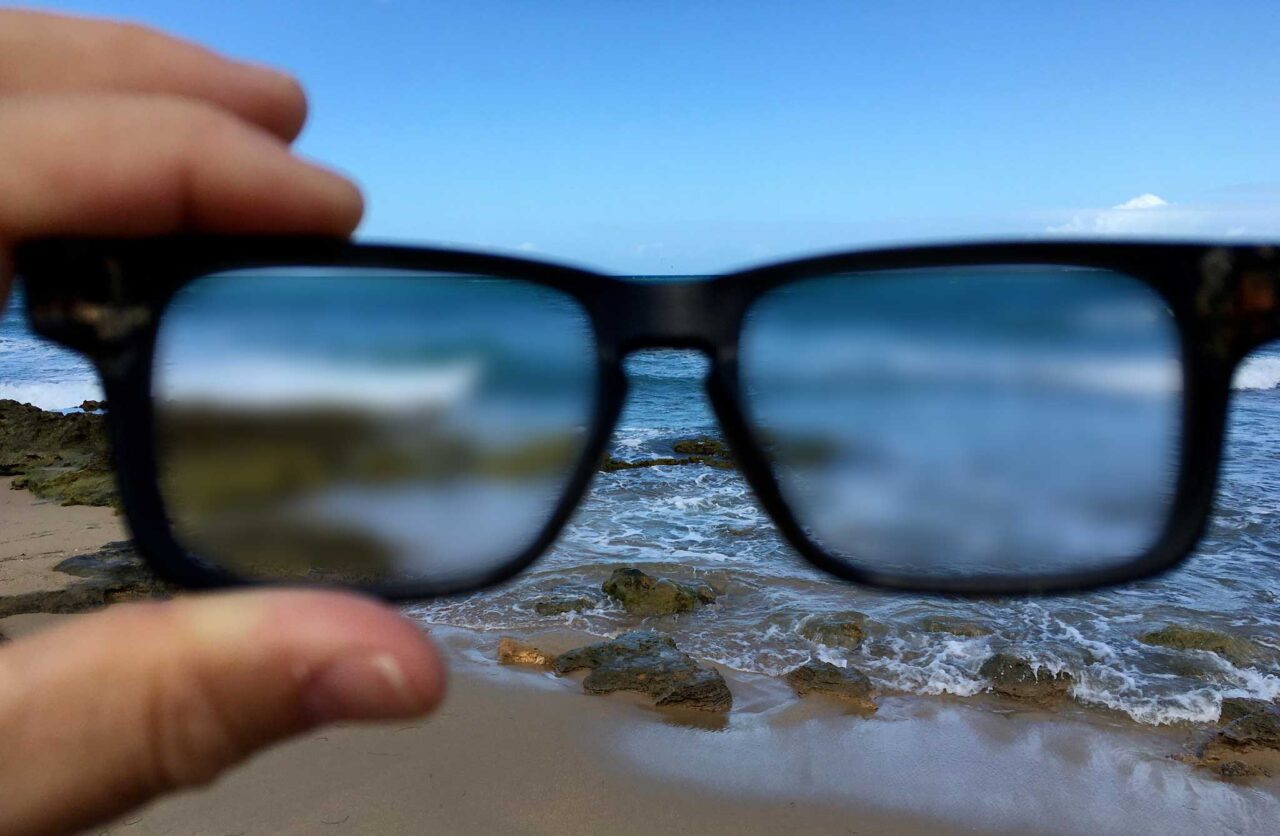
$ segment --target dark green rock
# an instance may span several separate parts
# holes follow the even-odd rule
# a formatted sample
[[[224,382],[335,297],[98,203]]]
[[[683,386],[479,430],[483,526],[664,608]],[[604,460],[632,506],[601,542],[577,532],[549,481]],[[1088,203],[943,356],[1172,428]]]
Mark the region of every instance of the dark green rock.
[[[11,485],[14,489],[28,490],[40,498],[55,500],[64,505],[115,505],[118,499],[109,457],[103,415],[88,413],[60,414],[10,400],[0,400],[0,475],[17,476]]]
[[[624,460],[608,455],[601,461],[599,469],[604,472],[614,472],[653,467],[696,465],[703,465],[719,469],[733,469],[736,465],[727,446],[720,440],[707,437],[676,441],[673,445],[673,451],[679,456],[664,456],[633,460]]]
[[[784,678],[799,696],[817,693],[833,696],[848,702],[861,711],[874,712],[877,707],[874,697],[874,689],[870,680],[861,672],[851,668],[841,668],[823,661],[812,660],[784,674]]]
[[[1218,739],[1223,743],[1234,748],[1244,748],[1280,750],[1280,709],[1273,709],[1247,714],[1225,725],[1218,733]]]
[[[628,461],[609,456],[600,465],[600,470],[604,472],[615,472],[649,467],[686,465],[698,463],[691,459],[665,457]]]
[[[706,457],[726,457],[731,454],[727,446],[722,440],[709,437],[701,437],[692,439],[679,440],[673,444],[673,451],[679,454]]]
[[[1213,652],[1238,665],[1250,663],[1256,655],[1256,648],[1248,640],[1217,631],[1180,625],[1170,625],[1139,635],[1137,640],[1145,644],[1185,650],[1196,650]]]
[[[998,694],[1015,699],[1037,702],[1048,702],[1065,696],[1074,680],[1067,671],[1054,674],[1044,668],[1039,668],[1023,658],[1008,653],[998,653],[988,658],[979,669],[979,674],[991,681],[990,689]]]
[[[920,623],[920,629],[927,633],[944,633],[968,638],[979,637],[989,635],[993,632],[990,628],[974,622],[948,616],[933,616],[922,619]]]
[[[567,594],[553,594],[540,597],[532,601],[532,607],[537,614],[545,616],[561,615],[571,612],[581,612],[595,608],[599,603],[599,599],[580,594]]]
[[[732,704],[732,695],[719,672],[699,665],[688,655],[680,651],[670,637],[651,631],[632,631],[611,640],[571,650],[555,658],[552,663],[553,670],[560,676],[583,668],[591,671],[582,683],[588,693],[603,694],[621,690],[640,692],[653,697],[656,705],[685,707],[714,712],[728,711]]]
[[[860,646],[866,635],[867,616],[854,610],[836,613],[811,616],[803,620],[799,627],[800,634],[808,640],[829,646],[855,650]]]
[[[623,567],[614,570],[610,577],[602,586],[603,592],[620,603],[629,613],[645,616],[664,615],[691,611],[716,600],[716,592],[706,584],[690,585],[680,583],[667,579],[657,579],[634,567]]]
[[[1264,700],[1249,698],[1231,697],[1222,699],[1218,724],[1225,725],[1250,714],[1269,713],[1279,710],[1273,703]]]

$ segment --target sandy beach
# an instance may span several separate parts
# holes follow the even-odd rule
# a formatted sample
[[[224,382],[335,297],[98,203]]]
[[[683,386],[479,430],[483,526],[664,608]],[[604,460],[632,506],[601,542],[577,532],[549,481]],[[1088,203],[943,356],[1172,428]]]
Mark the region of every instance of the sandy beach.
[[[496,664],[498,633],[445,628],[432,630],[452,664],[451,692],[440,713],[414,725],[334,727],[275,748],[206,787],[159,802],[116,821],[104,833],[355,833],[382,832],[499,833],[766,833],[786,831],[845,833],[1271,833],[1280,817],[1280,791],[1274,778],[1233,783],[1169,757],[1185,748],[1192,735],[1187,728],[1138,726],[1125,718],[1069,705],[1049,712],[990,697],[957,698],[884,695],[870,718],[826,697],[798,698],[777,678],[721,669],[735,700],[728,714],[654,708],[637,694],[594,696],[581,691],[581,674],[558,677],[544,669]],[[34,591],[60,582],[48,567],[67,556],[121,537],[119,519],[104,508],[63,508],[23,491],[0,490],[6,529],[0,560],[0,583]],[[28,614],[0,620],[0,631],[15,639],[71,616]],[[591,641],[591,636],[560,630],[525,637],[554,652]]]

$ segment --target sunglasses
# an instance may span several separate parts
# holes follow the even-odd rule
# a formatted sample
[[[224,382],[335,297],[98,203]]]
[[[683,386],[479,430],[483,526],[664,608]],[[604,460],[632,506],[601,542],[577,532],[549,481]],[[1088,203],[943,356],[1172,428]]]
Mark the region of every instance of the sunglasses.
[[[690,467],[735,468],[789,545],[818,568],[849,581],[893,590],[980,595],[1080,590],[1147,577],[1175,566],[1195,547],[1211,510],[1232,373],[1247,352],[1280,335],[1280,255],[1272,248],[1166,244],[1028,242],[859,251],[783,263],[710,278],[625,279],[519,258],[309,238],[186,237],[130,240],[49,240],[27,243],[15,255],[35,331],[90,358],[101,375],[123,508],[139,548],[162,577],[188,588],[299,581],[358,587],[393,600],[472,592],[512,578],[551,546],[599,472],[631,479],[631,462],[606,455],[628,392],[623,360],[642,348],[693,349],[709,360],[704,387],[727,448],[714,438],[673,441],[664,477],[685,478]]]

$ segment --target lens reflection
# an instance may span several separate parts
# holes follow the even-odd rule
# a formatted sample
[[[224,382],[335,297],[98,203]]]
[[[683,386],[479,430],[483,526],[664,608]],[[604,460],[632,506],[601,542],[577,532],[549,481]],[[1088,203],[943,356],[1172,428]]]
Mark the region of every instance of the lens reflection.
[[[158,342],[154,385],[161,490],[176,535],[184,547],[205,561],[250,577],[310,579],[349,583],[463,583],[483,575],[530,547],[548,521],[581,457],[594,400],[594,342],[586,314],[571,297],[549,288],[506,279],[393,271],[297,269],[224,273],[203,278],[182,289],[164,316]]]
[[[888,271],[807,279],[769,292],[750,310],[742,339],[741,366],[749,416],[766,445],[780,488],[797,521],[823,549],[864,569],[925,577],[979,575],[1035,576],[1121,565],[1149,550],[1164,530],[1174,490],[1180,433],[1181,374],[1179,341],[1172,315],[1158,295],[1136,279],[1108,271],[1033,265]]]

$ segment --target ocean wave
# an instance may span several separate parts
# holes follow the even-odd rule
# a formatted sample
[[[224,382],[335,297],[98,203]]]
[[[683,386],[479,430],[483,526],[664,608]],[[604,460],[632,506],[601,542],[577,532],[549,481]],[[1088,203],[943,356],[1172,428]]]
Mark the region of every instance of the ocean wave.
[[[1246,358],[1237,369],[1232,379],[1232,388],[1236,390],[1270,390],[1280,387],[1280,356],[1268,355],[1255,355]]]
[[[77,407],[86,400],[102,400],[103,393],[97,378],[90,378],[57,382],[0,382],[0,399],[6,399],[28,404],[47,410],[60,411]]]

